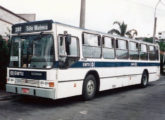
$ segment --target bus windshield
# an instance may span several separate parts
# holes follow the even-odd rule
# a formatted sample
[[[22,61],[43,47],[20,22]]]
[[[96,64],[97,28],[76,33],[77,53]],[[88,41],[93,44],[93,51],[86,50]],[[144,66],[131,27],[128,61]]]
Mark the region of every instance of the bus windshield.
[[[54,59],[54,47],[53,36],[49,34],[42,34],[38,35],[33,35],[17,36],[13,36],[11,40],[11,50],[10,63],[10,67],[28,68],[52,68]]]

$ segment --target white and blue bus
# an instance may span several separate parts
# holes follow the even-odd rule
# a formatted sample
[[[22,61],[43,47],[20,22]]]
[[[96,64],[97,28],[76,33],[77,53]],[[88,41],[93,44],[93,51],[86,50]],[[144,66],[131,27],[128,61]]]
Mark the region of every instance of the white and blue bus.
[[[80,95],[86,100],[92,99],[97,92],[121,87],[139,84],[140,86],[145,87],[152,81],[158,80],[160,76],[159,48],[157,44],[148,43],[104,33],[90,30],[82,29],[49,20],[41,21],[17,24],[12,26],[11,50],[10,63],[7,72],[7,81],[6,88],[7,92],[53,99],[57,99]]]

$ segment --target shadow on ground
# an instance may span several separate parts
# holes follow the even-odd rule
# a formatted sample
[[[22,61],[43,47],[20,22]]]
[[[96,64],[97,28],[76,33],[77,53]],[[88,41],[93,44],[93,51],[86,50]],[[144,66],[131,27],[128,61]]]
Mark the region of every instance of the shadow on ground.
[[[71,105],[79,103],[89,102],[91,101],[83,101],[82,97],[80,96],[72,97],[56,100],[54,100],[42,98],[30,96],[25,96],[19,95],[15,97],[12,101],[13,103],[18,104],[24,105],[27,106],[33,106],[33,108],[47,108],[64,107],[71,106]],[[101,92],[98,93],[94,100],[98,100],[105,97],[116,95],[120,94],[125,92],[132,91],[140,89],[146,89],[144,88],[140,88],[139,86],[135,85],[134,86],[130,86],[121,88],[114,89]],[[154,86],[154,84],[150,84],[147,88]]]

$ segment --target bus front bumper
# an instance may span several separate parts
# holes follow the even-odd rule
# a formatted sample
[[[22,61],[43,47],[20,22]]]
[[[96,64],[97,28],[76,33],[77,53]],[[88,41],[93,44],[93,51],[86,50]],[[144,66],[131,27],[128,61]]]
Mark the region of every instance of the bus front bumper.
[[[27,95],[35,96],[40,97],[52,99],[55,99],[55,89],[38,88],[35,87],[21,86],[16,85],[6,84],[6,91],[8,92],[20,94]]]

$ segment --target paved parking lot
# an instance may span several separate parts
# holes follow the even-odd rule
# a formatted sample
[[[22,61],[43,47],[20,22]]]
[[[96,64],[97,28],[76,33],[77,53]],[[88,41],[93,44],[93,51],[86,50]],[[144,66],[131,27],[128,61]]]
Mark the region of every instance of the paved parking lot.
[[[15,96],[13,98],[5,99],[0,101],[0,120],[165,120],[165,77],[161,77],[160,80],[152,83],[146,88],[140,88],[136,86],[127,87],[118,89],[101,92],[94,100],[90,101],[82,101],[80,97],[76,97],[59,100],[54,101],[52,100],[45,99],[33,97],[29,97]]]

